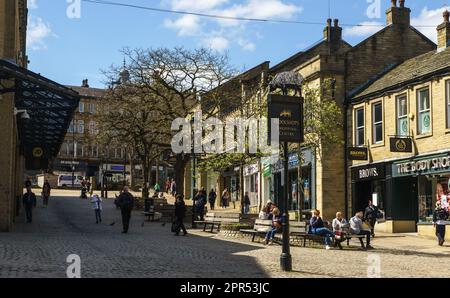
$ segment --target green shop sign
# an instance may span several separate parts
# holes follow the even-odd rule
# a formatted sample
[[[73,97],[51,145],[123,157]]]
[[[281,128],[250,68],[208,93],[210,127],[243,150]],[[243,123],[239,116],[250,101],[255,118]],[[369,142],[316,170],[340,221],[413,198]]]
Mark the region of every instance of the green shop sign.
[[[393,163],[392,168],[392,173],[393,177],[401,177],[415,175],[420,175],[435,174],[447,172],[450,172],[450,154],[442,154],[439,155],[407,160]]]

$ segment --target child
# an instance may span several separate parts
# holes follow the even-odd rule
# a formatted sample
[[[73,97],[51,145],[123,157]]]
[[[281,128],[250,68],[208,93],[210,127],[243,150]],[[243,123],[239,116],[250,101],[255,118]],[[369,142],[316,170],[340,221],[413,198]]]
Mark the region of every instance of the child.
[[[96,222],[96,224],[98,224],[102,222],[101,216],[102,206],[102,199],[96,194],[94,194],[91,199],[91,202],[92,208],[95,212]]]

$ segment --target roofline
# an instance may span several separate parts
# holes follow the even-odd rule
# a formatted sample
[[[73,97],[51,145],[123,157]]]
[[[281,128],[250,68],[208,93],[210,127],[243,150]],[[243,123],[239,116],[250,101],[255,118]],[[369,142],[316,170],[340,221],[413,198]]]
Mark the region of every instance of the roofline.
[[[350,104],[356,104],[362,101],[378,97],[384,94],[398,89],[409,85],[416,84],[422,81],[432,79],[433,77],[445,75],[450,73],[450,66],[428,73],[419,77],[402,82],[373,92],[366,95],[352,98],[350,98]]]
[[[297,52],[297,53],[282,61],[275,65],[268,70],[271,72],[276,72],[278,68],[280,68],[284,66],[290,62],[306,54],[315,49],[323,43],[326,42],[326,39],[322,38],[322,39],[308,48],[304,51]]]

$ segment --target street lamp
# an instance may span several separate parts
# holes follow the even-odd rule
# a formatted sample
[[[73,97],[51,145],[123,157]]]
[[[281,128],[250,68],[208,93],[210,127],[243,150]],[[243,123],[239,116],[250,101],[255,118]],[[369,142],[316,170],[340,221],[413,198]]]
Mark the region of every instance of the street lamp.
[[[190,123],[191,123],[191,143],[192,145],[191,149],[192,165],[192,174],[193,178],[192,189],[193,196],[192,197],[192,204],[193,202],[192,209],[192,228],[196,228],[196,224],[195,222],[196,218],[195,211],[195,206],[196,186],[196,164],[195,143],[194,118],[194,114],[193,113]]]
[[[283,197],[282,212],[283,216],[282,229],[282,253],[280,257],[280,266],[283,271],[292,271],[292,257],[290,253],[289,213],[288,210],[288,176],[289,154],[289,142],[294,142],[301,143],[303,140],[303,110],[301,94],[301,86],[304,78],[296,72],[291,71],[289,72],[283,72],[276,75],[270,85],[270,92],[281,89],[283,96],[270,95],[269,104],[269,118],[276,118],[280,119],[279,135],[279,139],[283,144],[283,163],[284,167],[283,172],[284,176],[283,183]],[[288,96],[289,91],[295,91],[295,96]]]

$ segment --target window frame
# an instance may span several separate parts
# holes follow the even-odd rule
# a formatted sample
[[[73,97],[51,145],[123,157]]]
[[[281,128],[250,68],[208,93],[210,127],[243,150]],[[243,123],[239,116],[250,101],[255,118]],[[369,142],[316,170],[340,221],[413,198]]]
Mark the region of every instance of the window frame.
[[[355,125],[354,142],[356,146],[364,146],[365,144],[365,109],[363,106],[354,109]],[[358,112],[361,111],[362,111],[362,126],[358,126]],[[361,129],[363,133],[363,135],[362,140],[359,140],[359,133]],[[362,142],[357,142],[360,141]]]
[[[405,137],[409,135],[410,126],[408,114],[409,114],[409,102],[407,93],[405,93],[397,96],[396,97],[396,135],[399,136]],[[404,119],[406,119],[408,126],[407,130],[406,135],[402,135],[401,132],[401,126],[400,121]],[[406,102],[406,112],[404,115],[400,115],[401,108],[400,106],[400,102],[403,98]]]
[[[430,87],[428,86],[416,90],[417,108],[417,135],[424,135],[431,134],[432,132],[432,124],[431,103],[431,96]],[[429,113],[430,119],[430,130],[426,132],[421,131],[421,115],[425,113]],[[422,110],[421,109],[421,97],[419,96],[423,91],[427,91],[428,95],[428,109]]]
[[[445,81],[445,94],[446,114],[446,128],[449,129],[450,129],[450,79],[449,79]]]
[[[78,109],[79,113],[84,113],[85,111],[85,106],[84,102],[80,101],[79,104],[79,105]]]
[[[374,145],[378,145],[383,143],[384,139],[384,118],[383,107],[383,103],[382,101],[378,101],[371,104],[372,110],[372,144]],[[376,122],[375,116],[376,110],[375,111],[376,106],[381,106],[381,120]],[[377,135],[376,136],[377,126],[381,126],[381,140],[377,141],[376,139]]]

